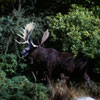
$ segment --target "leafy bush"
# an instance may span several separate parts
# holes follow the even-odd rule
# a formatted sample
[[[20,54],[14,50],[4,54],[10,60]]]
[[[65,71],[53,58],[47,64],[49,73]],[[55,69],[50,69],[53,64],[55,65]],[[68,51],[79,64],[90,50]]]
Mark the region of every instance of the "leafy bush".
[[[80,52],[86,56],[92,58],[94,58],[94,56],[100,54],[100,43],[99,45],[100,39],[100,19],[95,17],[92,12],[91,12],[84,8],[76,6],[77,5],[73,5],[72,8],[68,14],[69,15],[63,15],[60,13],[58,13],[55,17],[51,18],[53,17],[48,17],[48,18],[50,22],[49,27],[51,32],[52,38],[51,40],[57,44],[58,43],[57,47],[59,44],[61,48],[61,49],[65,51],[69,51],[74,53],[76,56],[78,52]]]
[[[48,100],[48,89],[44,86],[42,84],[38,84],[34,83],[34,84],[28,80],[25,76],[17,76],[10,79],[8,78],[6,78],[6,74],[1,70],[0,71],[0,100]]]
[[[28,20],[24,19],[21,19],[23,20],[19,19],[15,20],[15,17],[8,16],[6,17],[1,17],[0,20],[0,52],[4,54],[11,53],[13,52],[14,53],[17,51],[18,53],[17,49],[18,50],[17,46],[14,40],[15,37],[17,32],[18,32],[22,24],[26,24],[24,23]]]
[[[10,54],[2,55],[1,53],[0,58],[0,69],[1,69],[7,73],[7,74],[11,74],[10,75],[15,73],[17,68],[18,63],[17,65],[17,59],[16,55],[12,54]]]
[[[20,75],[26,70],[24,69],[28,67],[28,65],[23,62],[19,61],[21,60],[17,61],[17,56],[14,54],[7,54],[3,55],[5,54],[0,54],[0,69],[4,71],[7,75],[7,77],[11,77],[16,75]],[[20,63],[19,64],[19,62],[20,62]]]
[[[16,75],[20,75],[26,70],[24,69],[28,67],[27,64],[23,63],[25,62],[20,62],[19,64],[20,59],[18,62],[17,60],[17,56],[14,54],[7,54],[3,55],[5,54],[0,54],[0,69],[4,71],[7,75],[7,77],[11,77]]]

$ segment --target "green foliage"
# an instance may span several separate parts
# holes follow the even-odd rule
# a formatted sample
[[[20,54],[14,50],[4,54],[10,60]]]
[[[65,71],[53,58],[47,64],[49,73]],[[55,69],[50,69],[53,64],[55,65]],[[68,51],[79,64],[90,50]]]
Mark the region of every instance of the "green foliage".
[[[15,54],[7,54],[3,55],[5,54],[0,54],[0,69],[4,71],[5,73],[6,71],[7,77],[16,75],[20,74],[20,75],[26,70],[24,69],[28,67],[27,64],[26,64],[22,62],[20,62],[20,59],[18,62],[17,57]]]
[[[14,8],[18,8],[19,5],[24,6],[22,7],[27,8],[27,9],[29,13],[29,10],[33,10],[34,8],[34,4],[35,4],[37,0],[32,0],[34,1],[30,0],[6,0],[8,1],[4,0],[0,0],[0,7],[1,11],[0,9],[0,15],[7,15],[12,12]],[[9,5],[10,5],[10,6],[9,7]],[[27,6],[26,7],[26,5],[27,5]],[[32,11],[30,11],[30,12],[31,12]]]
[[[92,12],[91,12],[84,8],[76,6],[76,5],[71,6],[73,7],[68,14],[69,15],[63,15],[60,13],[58,13],[55,17],[51,18],[53,17],[48,17],[48,18],[50,22],[50,24],[49,25],[52,37],[52,39],[53,41],[58,43],[62,45],[61,46],[64,51],[68,51],[73,52],[76,56],[78,52],[80,52],[84,54],[86,56],[92,58],[94,58],[94,56],[100,54],[100,44],[99,46],[100,38],[100,19],[95,17]]]
[[[100,56],[99,55],[95,57],[97,58],[93,60],[95,61],[91,62],[94,63],[94,73],[98,74],[99,76],[100,72]]]
[[[22,18],[24,19],[21,20],[19,16],[17,20],[15,20],[16,16],[10,17],[12,16],[8,16],[6,17],[1,17],[0,20],[0,52],[4,54],[10,53],[14,52],[12,53],[16,52],[17,54],[18,50],[17,52],[18,49],[16,44],[14,40],[14,39],[16,35],[16,32],[17,34],[20,28],[20,25],[25,24],[23,23],[27,22],[27,19]]]
[[[47,92],[48,94],[48,89],[41,84],[34,84],[33,89],[34,87],[34,93],[33,100],[38,100],[36,99],[41,100],[50,100],[48,99],[48,95]]]
[[[6,18],[4,17],[0,18],[0,51],[1,53],[5,53],[6,54],[8,50],[9,46],[11,48],[11,46],[10,45],[13,40],[13,37],[14,31],[13,31],[15,23],[13,23],[11,18],[9,16]],[[12,31],[12,35],[11,33]],[[10,49],[10,50],[11,50],[12,49]]]
[[[91,7],[91,9],[93,12],[95,16],[99,16],[100,18],[100,6],[96,5],[98,6],[93,5],[95,6]]]
[[[16,55],[12,54],[8,54],[4,55],[0,54],[0,69],[1,69],[7,73],[11,75],[12,74],[16,73],[17,65],[18,65],[17,60],[17,59]]]
[[[99,74],[100,74],[100,68],[98,67],[96,67],[94,71]]]
[[[34,83],[34,84],[28,80],[25,76],[17,76],[10,79],[8,78],[6,78],[6,74],[1,70],[0,71],[0,100],[48,100],[48,89],[44,86],[42,84],[38,84]]]

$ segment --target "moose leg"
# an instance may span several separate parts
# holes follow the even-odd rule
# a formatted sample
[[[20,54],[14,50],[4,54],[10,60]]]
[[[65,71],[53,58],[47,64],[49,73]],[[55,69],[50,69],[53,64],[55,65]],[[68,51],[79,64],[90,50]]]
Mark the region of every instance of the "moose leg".
[[[88,82],[89,87],[92,87],[90,82],[90,78],[87,73],[86,71],[83,75],[84,79]]]
[[[52,77],[51,79],[52,75],[52,71],[51,67],[48,67],[48,71],[47,75],[48,73],[47,78],[48,86],[51,87],[52,87],[52,83],[51,85],[52,81]]]

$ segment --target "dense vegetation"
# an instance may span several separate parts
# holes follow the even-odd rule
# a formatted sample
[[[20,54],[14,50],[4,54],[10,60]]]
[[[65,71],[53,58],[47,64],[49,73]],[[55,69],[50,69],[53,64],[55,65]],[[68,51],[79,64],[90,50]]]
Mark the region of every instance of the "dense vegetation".
[[[60,82],[57,83],[53,85],[52,90],[49,90],[44,84],[40,83],[38,83],[37,75],[33,73],[32,67],[22,60],[20,53],[20,52],[25,46],[21,46],[16,43],[14,39],[18,39],[17,35],[15,34],[19,33],[20,35],[20,28],[25,26],[27,23],[32,22],[36,23],[36,25],[32,35],[32,39],[33,39],[35,43],[38,39],[40,41],[42,35],[44,30],[48,28],[50,32],[50,36],[49,38],[44,45],[46,47],[52,47],[58,49],[56,50],[72,52],[75,56],[79,53],[82,53],[83,56],[90,59],[91,63],[91,71],[89,71],[92,80],[95,88],[95,92],[93,91],[88,90],[88,94],[88,95],[95,96],[100,99],[100,80],[98,76],[100,75],[100,20],[100,1],[98,0],[83,0],[85,1],[77,0],[23,0],[0,0],[0,100],[49,100],[47,99],[51,98],[54,100],[59,100],[55,98],[60,96],[61,95],[65,97],[69,99],[67,100],[72,100],[72,98],[76,98],[74,94],[72,95],[70,91],[72,91],[72,87],[75,85],[74,89],[73,89],[75,93],[75,88],[77,87],[77,83],[73,83],[72,82],[73,86],[69,85],[70,88],[66,87],[65,85]],[[68,98],[66,95],[67,93],[70,94]],[[86,87],[86,89],[84,93],[87,93],[86,91],[88,87]],[[66,88],[66,91],[64,91],[64,88]],[[81,86],[80,84],[79,87]],[[59,87],[61,88],[56,88]],[[50,92],[53,91],[52,93]]]

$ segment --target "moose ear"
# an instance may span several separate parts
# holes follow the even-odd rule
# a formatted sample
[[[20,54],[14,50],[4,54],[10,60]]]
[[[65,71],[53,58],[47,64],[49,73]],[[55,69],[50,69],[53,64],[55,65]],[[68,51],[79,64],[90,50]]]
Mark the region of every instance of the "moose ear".
[[[46,41],[49,36],[49,33],[48,28],[44,33],[42,37],[41,44],[42,44]]]

